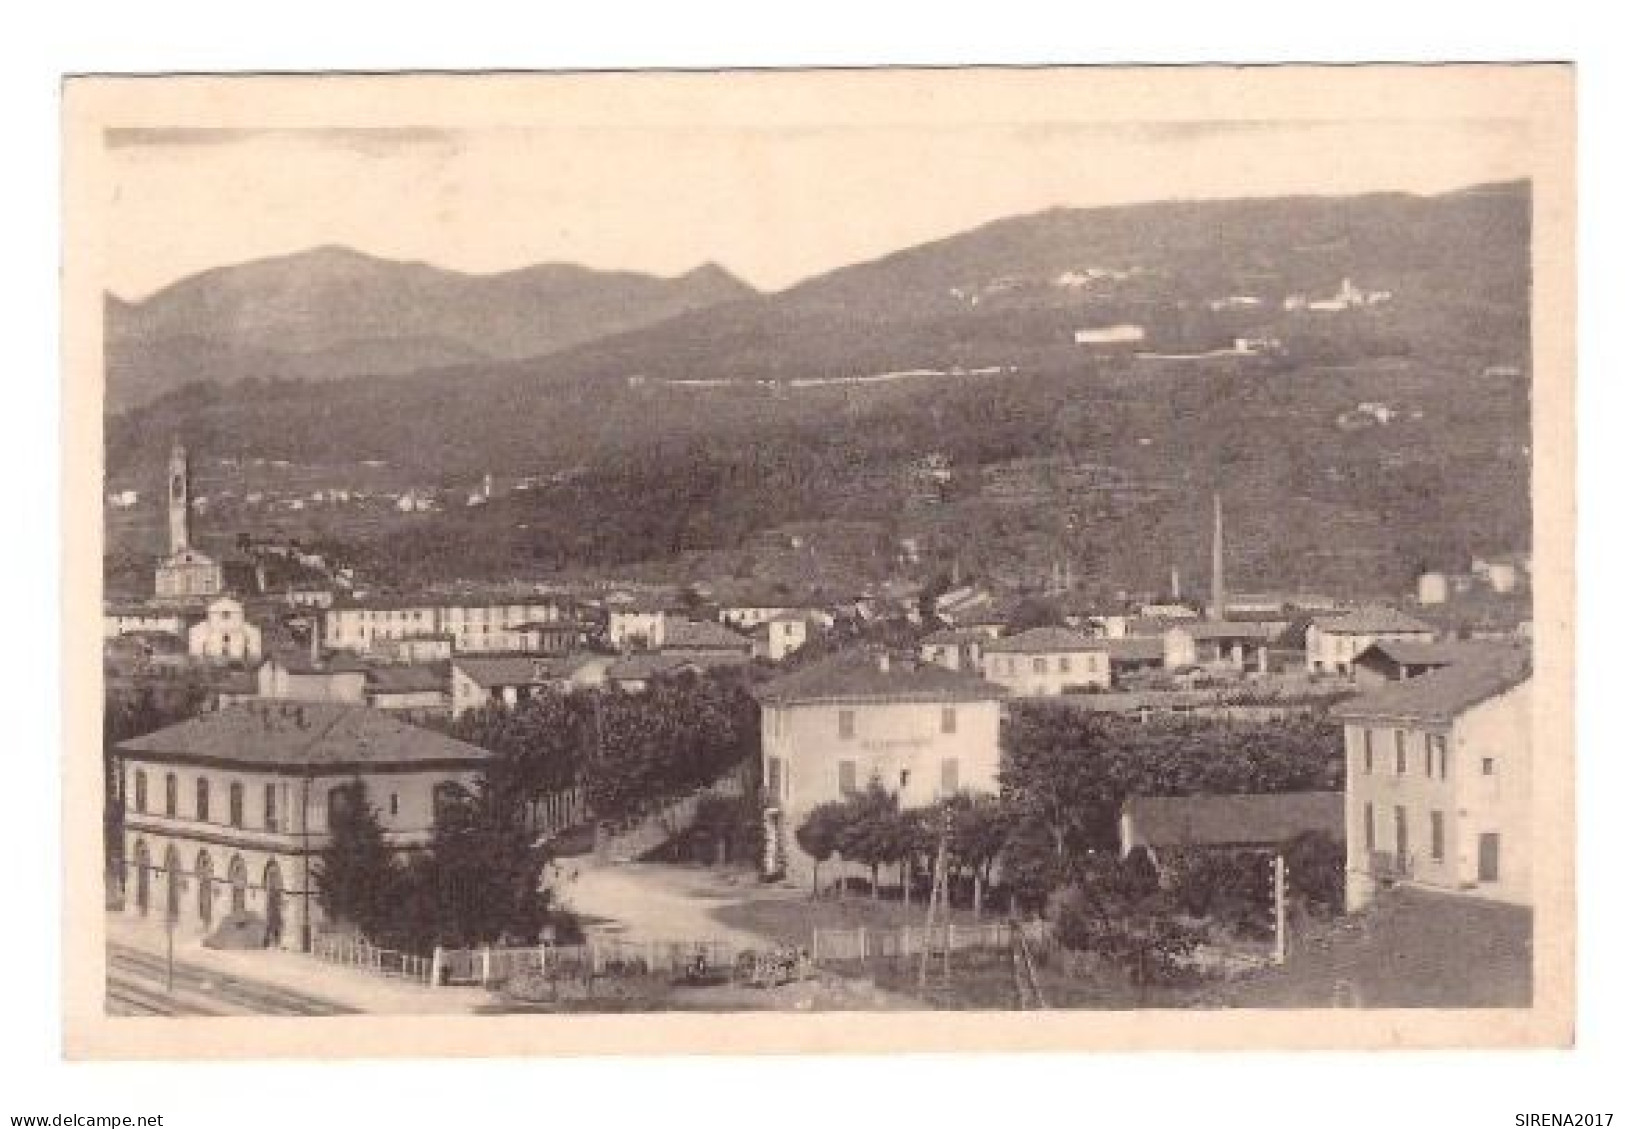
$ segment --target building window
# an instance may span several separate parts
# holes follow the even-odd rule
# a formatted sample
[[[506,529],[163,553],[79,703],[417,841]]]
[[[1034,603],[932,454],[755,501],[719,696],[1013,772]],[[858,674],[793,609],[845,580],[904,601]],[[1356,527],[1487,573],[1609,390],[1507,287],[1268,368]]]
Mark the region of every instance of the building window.
[[[200,776],[195,783],[195,804],[197,821],[207,822],[210,817],[210,789],[209,780]]]
[[[440,825],[447,823],[460,806],[466,794],[463,786],[455,781],[443,781],[433,788],[433,807],[435,824]]]
[[[1499,833],[1488,832],[1479,835],[1478,878],[1480,882],[1497,882],[1499,877]]]
[[[232,827],[243,827],[243,788],[241,784],[235,782],[230,785],[229,794],[229,822]]]
[[[1487,757],[1482,759],[1481,766],[1481,774],[1484,776],[1492,776],[1495,772],[1495,763],[1494,758]]]
[[[1035,657],[1032,661],[1032,669],[1034,674],[1046,674],[1048,668],[1046,659],[1042,657]]]
[[[1405,775],[1407,770],[1406,732],[1402,730],[1394,730],[1395,752],[1395,771],[1397,775]]]
[[[134,775],[134,800],[135,810],[140,813],[145,813],[147,809],[147,778],[144,770],[137,770]]]
[[[1444,817],[1442,812],[1435,810],[1430,813],[1430,857],[1435,861],[1442,861],[1444,857]]]
[[[165,775],[165,815],[169,817],[176,817],[178,810],[178,782],[175,774],[170,773]]]
[[[276,784],[267,783],[264,788],[264,812],[266,829],[274,831],[280,830],[278,812]]]
[[[959,791],[959,762],[957,758],[945,758],[941,764],[941,790],[944,795],[951,795]]]
[[[1070,657],[1063,656],[1058,658],[1057,663],[1058,672],[1063,673],[1070,673],[1071,669]]]
[[[1396,861],[1403,867],[1409,852],[1407,817],[1406,809],[1402,806],[1395,806],[1394,813],[1395,847]]]
[[[389,800],[389,812],[392,817],[399,815],[399,798],[398,793],[391,792]]]
[[[1368,775],[1372,773],[1374,768],[1373,731],[1368,728],[1361,731],[1362,735],[1364,772]]]
[[[781,759],[777,757],[769,757],[767,763],[767,790],[769,798],[776,803],[782,803],[784,799],[782,774],[783,768]]]
[[[857,766],[854,760],[840,760],[838,764],[838,792],[843,798],[856,795],[858,791],[857,782]]]
[[[838,714],[838,731],[841,739],[852,739],[855,735],[855,713],[851,710],[841,710]]]
[[[1374,805],[1368,801],[1364,806],[1364,837],[1365,849],[1369,852],[1375,850],[1376,841]]]
[[[941,733],[951,735],[957,733],[957,716],[955,706],[942,708],[941,715]]]

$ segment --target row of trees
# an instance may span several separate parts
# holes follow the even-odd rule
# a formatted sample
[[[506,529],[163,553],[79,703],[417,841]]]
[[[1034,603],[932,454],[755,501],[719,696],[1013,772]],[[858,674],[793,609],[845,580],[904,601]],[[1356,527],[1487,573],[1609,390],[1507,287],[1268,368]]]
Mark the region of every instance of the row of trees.
[[[1211,925],[1254,939],[1271,929],[1269,852],[1169,852],[1158,871],[1140,851],[1121,861],[1117,856],[1119,812],[1129,795],[1268,793],[1342,788],[1339,733],[1322,719],[1267,726],[1193,720],[1148,725],[1098,715],[1051,703],[1015,703],[1005,727],[1000,795],[957,795],[928,810],[900,810],[895,797],[881,788],[813,809],[795,831],[798,844],[818,866],[834,858],[868,867],[876,896],[881,866],[900,866],[906,898],[912,874],[929,868],[945,825],[950,889],[969,886],[970,901],[978,914],[996,877],[999,893],[1015,907],[1047,910],[1067,947],[1088,950],[1126,966],[1140,983],[1165,981]],[[1339,909],[1342,895],[1342,849],[1325,835],[1310,835],[1285,846],[1295,903],[1311,909]]]
[[[576,694],[544,690],[510,708],[495,706],[466,714],[450,725],[450,734],[498,753],[488,775],[490,788],[508,804],[523,804],[557,791],[582,785],[595,815],[608,819],[635,817],[674,797],[711,783],[738,765],[759,763],[760,717],[749,691],[749,671],[701,677],[688,676],[657,680],[643,693]]]
[[[314,869],[318,901],[329,921],[353,928],[377,943],[425,954],[436,945],[469,946],[505,940],[528,944],[547,930],[571,932],[574,921],[553,908],[543,874],[550,859],[529,834],[521,809],[487,787],[446,796],[437,808],[433,837],[427,848],[404,856],[388,843],[362,781],[352,783],[351,802],[331,814],[331,836]]]
[[[1008,808],[995,797],[959,794],[930,809],[901,809],[895,796],[874,784],[867,791],[843,801],[817,805],[795,831],[798,846],[815,861],[814,893],[820,892],[818,867],[835,857],[869,867],[871,895],[878,899],[880,867],[898,864],[904,871],[902,886],[905,902],[910,898],[913,874],[929,871],[946,827],[948,832],[946,860],[951,881],[970,880],[974,910],[980,913],[992,866],[1004,846]],[[844,875],[839,890],[845,893]]]

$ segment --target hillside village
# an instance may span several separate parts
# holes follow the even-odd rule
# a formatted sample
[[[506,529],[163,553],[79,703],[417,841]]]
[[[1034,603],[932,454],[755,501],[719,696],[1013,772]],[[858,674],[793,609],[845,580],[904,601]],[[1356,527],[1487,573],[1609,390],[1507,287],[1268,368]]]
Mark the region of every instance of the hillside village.
[[[651,936],[633,903],[591,901],[607,868],[659,889],[693,882],[695,860],[765,892],[730,907],[779,958],[734,946],[745,982],[848,984],[855,961],[879,986],[923,992],[937,928],[1003,946],[1072,955],[1016,981],[1016,1006],[1124,977],[1136,992],[1214,992],[1334,933],[1342,914],[1378,912],[1394,896],[1430,898],[1444,924],[1461,896],[1502,907],[1514,947],[1530,899],[1530,557],[1489,544],[1463,570],[1420,572],[1411,591],[1345,596],[1297,590],[1232,591],[1225,579],[1236,549],[1221,495],[1211,495],[1206,561],[1190,561],[1157,590],[1099,593],[1070,559],[1009,578],[920,575],[905,543],[881,580],[840,590],[726,576],[668,584],[601,573],[560,582],[385,587],[361,564],[249,526],[232,541],[193,492],[193,450],[174,446],[161,509],[168,550],[151,564],[150,590],[109,599],[104,610],[110,900],[135,927],[160,922],[195,945],[283,948],[329,964],[388,949],[401,977],[429,986],[476,983],[516,1007],[536,991],[558,1004],[559,976],[500,976],[455,954],[497,944],[545,955],[580,914],[630,913],[645,946],[635,959],[588,935],[593,973],[648,978],[659,966],[692,978],[709,937]],[[444,907],[404,922],[398,905],[347,903],[331,876],[362,825],[396,856],[434,867],[453,827],[498,818],[524,835],[508,865],[546,865],[524,899],[474,919]],[[955,987],[921,997],[936,1007],[1007,986],[1008,972],[982,969],[972,940]],[[891,960],[871,968],[867,945],[900,928]],[[556,879],[573,856],[593,863],[579,891]],[[923,489],[952,478],[946,459],[917,467]],[[481,507],[494,491],[488,478],[462,504]],[[208,528],[227,553],[200,548],[199,528]]]

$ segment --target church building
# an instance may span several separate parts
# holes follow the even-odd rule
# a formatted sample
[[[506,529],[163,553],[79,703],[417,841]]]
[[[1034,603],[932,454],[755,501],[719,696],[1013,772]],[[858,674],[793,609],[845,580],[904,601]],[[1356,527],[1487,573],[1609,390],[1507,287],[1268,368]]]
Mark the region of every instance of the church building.
[[[190,600],[219,595],[223,590],[223,578],[220,564],[190,544],[190,485],[188,456],[185,448],[178,444],[172,450],[169,463],[168,506],[169,556],[160,561],[155,572],[155,593],[161,599]]]

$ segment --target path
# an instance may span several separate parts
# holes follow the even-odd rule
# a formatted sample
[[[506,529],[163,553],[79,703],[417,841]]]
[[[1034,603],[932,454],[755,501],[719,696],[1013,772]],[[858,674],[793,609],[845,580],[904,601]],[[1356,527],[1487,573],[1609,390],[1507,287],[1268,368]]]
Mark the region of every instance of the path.
[[[683,940],[725,942],[737,948],[773,947],[772,937],[723,924],[712,915],[713,910],[727,903],[763,895],[752,879],[731,872],[657,863],[610,863],[584,857],[557,861],[551,883],[565,907],[602,923],[586,922],[587,931],[642,941]]]

